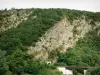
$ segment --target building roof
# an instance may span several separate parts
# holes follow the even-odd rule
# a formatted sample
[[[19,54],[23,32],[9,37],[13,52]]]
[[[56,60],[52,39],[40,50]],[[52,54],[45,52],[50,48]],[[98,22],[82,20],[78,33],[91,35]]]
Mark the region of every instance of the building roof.
[[[64,68],[72,70],[73,69],[88,69],[92,67],[79,66],[56,66],[59,67],[64,67]]]
[[[86,67],[80,66],[82,67],[78,66],[67,66],[64,68],[69,69],[88,69],[90,67]]]

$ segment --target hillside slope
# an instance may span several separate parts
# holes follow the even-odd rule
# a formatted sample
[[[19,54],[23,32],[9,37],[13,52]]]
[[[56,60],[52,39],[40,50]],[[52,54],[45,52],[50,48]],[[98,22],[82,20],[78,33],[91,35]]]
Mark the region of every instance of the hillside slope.
[[[95,12],[97,13],[84,11],[65,9],[26,9],[20,10],[14,9],[15,12],[14,12],[8,16],[4,16],[0,17],[0,65],[0,75],[10,75],[21,75],[25,74],[34,75],[42,75],[51,74],[50,72],[55,75],[62,75],[56,69],[54,65],[59,65],[59,66],[63,65],[74,66],[92,66],[90,67],[100,66],[100,18],[100,12]],[[49,61],[53,63],[53,65],[47,65],[49,64],[45,63]],[[11,10],[5,10],[7,11],[2,11],[7,13]],[[21,13],[22,15],[19,14]],[[47,72],[44,71],[46,70]]]
[[[7,30],[13,27],[15,28],[16,27],[24,20],[27,20],[28,17],[31,13],[31,11],[27,9],[28,10],[22,9],[12,9],[7,11],[6,9],[4,10],[0,10],[0,32],[6,31]]]
[[[76,43],[80,38],[84,38],[88,32],[90,32],[94,30],[99,27],[100,27],[100,22],[95,22],[95,25],[94,26],[90,24],[91,20],[91,19],[88,21],[86,21],[85,16],[80,16],[80,18],[75,20],[73,20],[72,25],[66,16],[63,20],[62,20],[57,23],[45,33],[35,45],[35,48],[34,46],[30,46],[29,49],[29,54],[32,54],[38,59],[44,60],[57,59],[56,54],[58,52],[67,52],[65,51],[69,48],[74,48],[76,44]],[[100,30],[98,30],[97,32],[98,36],[100,34]]]

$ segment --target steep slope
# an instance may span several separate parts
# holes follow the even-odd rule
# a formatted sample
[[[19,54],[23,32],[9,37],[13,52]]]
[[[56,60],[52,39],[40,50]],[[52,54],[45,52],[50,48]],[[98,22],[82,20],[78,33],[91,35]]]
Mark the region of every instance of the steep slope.
[[[10,17],[13,21],[7,22],[8,19],[4,20],[4,16],[0,17],[1,22],[1,26],[5,27],[3,31],[1,32],[0,33],[0,59],[1,57],[0,64],[0,75],[5,75],[6,71],[9,75],[20,75],[24,74],[35,75],[41,75],[42,71],[44,75],[52,74],[49,72],[54,72],[53,73],[58,75],[56,71],[52,71],[52,70],[56,70],[55,69],[54,65],[46,65],[48,64],[44,61],[51,61],[54,63],[59,64],[64,63],[64,65],[85,66],[100,66],[99,62],[100,58],[100,32],[100,13],[98,12],[95,13],[91,12],[74,10],[64,9],[32,9],[26,10],[25,8],[25,11],[29,13],[29,15],[22,18],[20,17],[23,15]],[[22,19],[26,19],[16,25],[17,21],[18,23],[20,21],[13,19],[17,17]],[[45,68],[48,71],[46,72],[45,73]],[[14,11],[16,11],[15,8]],[[12,16],[14,14],[13,12]],[[24,18],[27,17],[27,19]],[[4,26],[7,25],[7,27]],[[59,75],[61,75],[60,72]],[[22,11],[24,14],[23,10]],[[39,59],[41,60],[36,60]],[[3,23],[4,21],[4,25]],[[51,71],[50,70],[51,69],[52,69]]]
[[[58,21],[63,17],[62,14],[61,10],[57,10],[51,9],[50,10],[46,9],[32,9],[32,13],[28,19],[24,21],[21,22],[16,28],[12,28],[0,34],[0,49],[3,50],[7,50],[12,51],[16,50],[17,47],[22,50],[24,49],[27,50],[27,49],[26,47],[36,43],[45,32],[50,28]],[[49,14],[51,15],[48,15]]]
[[[48,75],[48,74],[61,75],[61,73],[60,73],[54,69],[51,70],[49,69],[53,67],[43,63],[40,62],[42,61],[34,60],[33,61],[33,57],[32,57],[26,53],[27,49],[27,47],[31,45],[33,42],[34,44],[39,40],[39,36],[40,37],[50,28],[58,21],[63,17],[62,14],[61,10],[49,9],[50,10],[46,9],[32,9],[32,14],[30,15],[29,16],[27,20],[21,22],[16,28],[12,28],[3,32],[0,33],[0,58],[1,58],[0,62],[0,66],[3,66],[1,67],[0,68],[0,75],[5,75],[5,73],[9,74],[10,75],[21,75],[25,73],[25,74],[34,75],[41,75],[41,72],[43,72],[43,73]],[[48,15],[49,14],[51,15]]]
[[[81,16],[79,19],[75,20],[74,19],[71,25],[70,22],[66,16],[63,20],[62,20],[57,23],[51,28],[47,31],[43,37],[41,37],[40,41],[39,41],[35,44],[35,48],[34,46],[30,46],[29,49],[28,53],[34,55],[35,57],[35,58],[43,60],[49,60],[53,59],[53,60],[57,58],[56,56],[57,52],[66,52],[66,51],[70,46],[71,48],[75,47],[76,43],[77,42],[79,38],[81,38],[85,37],[86,34],[91,31],[95,29],[100,26],[100,22],[95,22],[95,25],[94,26],[90,24],[91,20],[87,21],[86,22],[85,16]],[[99,35],[99,30],[98,33]]]
[[[6,31],[7,30],[13,27],[16,28],[22,21],[27,20],[28,16],[32,13],[30,10],[24,9],[14,9],[10,10],[1,10],[0,13],[0,32]]]
[[[96,67],[100,66],[100,33],[98,36],[98,31],[100,30],[100,26],[99,28],[97,28],[93,30],[86,34],[84,38],[80,38],[76,43],[76,46],[72,48],[70,48],[66,51],[68,52],[62,53],[60,54],[58,58],[57,63],[61,64],[61,63],[71,66],[72,65],[77,66],[75,65],[80,66],[87,66]]]

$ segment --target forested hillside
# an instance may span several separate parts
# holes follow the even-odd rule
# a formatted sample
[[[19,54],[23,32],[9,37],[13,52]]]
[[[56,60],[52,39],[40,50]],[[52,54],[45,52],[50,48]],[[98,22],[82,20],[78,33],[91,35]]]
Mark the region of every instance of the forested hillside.
[[[19,24],[20,23],[24,20],[27,20],[28,17],[31,13],[30,9],[24,10],[26,9],[21,10],[23,9],[16,9],[12,8],[11,10],[6,10],[8,9],[2,10],[0,10],[0,32],[6,31],[7,30],[13,27],[14,28],[16,28]]]
[[[0,14],[2,17],[0,16],[0,28],[1,30],[3,26],[5,29],[0,32],[0,75],[63,75],[57,70],[56,69],[56,65],[63,66],[61,65],[76,66],[85,66],[96,67],[100,66],[100,12],[95,12],[97,13],[84,11],[65,9],[19,9],[21,10],[14,9],[16,13],[17,17],[17,19],[12,19],[10,22],[7,18],[7,14],[3,14],[4,12],[8,13],[9,11],[8,17],[10,13],[10,17],[11,15],[11,10],[5,10],[7,11],[2,10],[1,9]],[[46,61],[42,61],[38,59],[35,59],[35,56],[27,53],[29,49],[30,45],[31,46],[35,47],[37,42],[40,41],[41,43],[41,38],[44,37],[45,33],[57,24],[63,19],[65,18],[65,16],[70,24],[69,27],[72,26],[78,28],[73,24],[75,20],[79,20],[79,21],[84,19],[89,26],[91,26],[91,28],[89,32],[83,37],[78,39],[76,42],[75,46],[66,49],[66,52],[62,52],[64,53],[60,52],[63,51],[62,48],[57,47],[61,50],[53,49],[50,53],[50,59],[54,60],[53,59],[54,57],[58,57],[55,59],[57,60],[54,64],[50,65],[48,65],[47,66]],[[73,32],[71,32],[76,36],[71,37],[69,38],[75,38],[78,34],[79,33],[77,30],[73,30]],[[20,12],[18,11],[22,11],[24,14],[25,15],[20,15]],[[45,48],[45,51],[46,49],[49,53],[49,48]],[[6,28],[10,26],[10,25],[14,25],[9,28]],[[80,22],[78,26],[82,26]],[[20,21],[20,22],[18,21],[19,19]],[[14,16],[14,11],[13,14]],[[7,20],[9,21],[4,21]],[[18,25],[15,24],[17,23]],[[7,29],[6,31],[4,30]]]

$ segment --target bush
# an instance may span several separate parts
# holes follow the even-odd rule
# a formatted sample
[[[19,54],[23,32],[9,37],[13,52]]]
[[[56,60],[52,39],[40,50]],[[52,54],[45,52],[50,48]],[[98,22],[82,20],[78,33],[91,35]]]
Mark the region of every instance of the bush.
[[[97,68],[92,68],[87,71],[86,75],[100,75],[100,67],[95,67]]]
[[[39,74],[36,75],[62,75],[62,73],[55,69],[56,70],[48,69],[45,69],[41,70]]]
[[[0,75],[5,75],[6,73],[9,69],[7,62],[6,55],[5,57],[6,53],[5,51],[1,51],[0,49]]]

